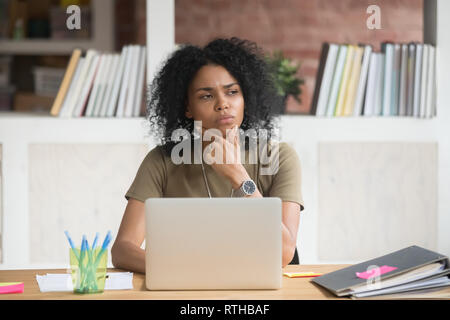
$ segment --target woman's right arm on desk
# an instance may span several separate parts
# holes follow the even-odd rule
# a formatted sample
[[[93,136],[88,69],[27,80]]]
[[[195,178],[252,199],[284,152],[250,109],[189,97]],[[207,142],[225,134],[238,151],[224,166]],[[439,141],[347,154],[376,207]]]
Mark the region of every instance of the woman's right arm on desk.
[[[140,248],[145,238],[145,203],[135,199],[129,198],[127,206],[125,210],[119,230],[113,246],[111,250],[112,262],[114,267],[141,273],[145,273],[145,250]]]

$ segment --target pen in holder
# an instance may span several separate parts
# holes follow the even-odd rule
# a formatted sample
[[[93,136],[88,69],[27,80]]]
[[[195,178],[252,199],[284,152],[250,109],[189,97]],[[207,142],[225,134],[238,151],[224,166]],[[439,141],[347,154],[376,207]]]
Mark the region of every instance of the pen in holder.
[[[95,248],[97,240],[98,234],[97,234],[91,250],[84,235],[82,241],[81,248],[75,248],[71,239],[66,230],[66,235],[71,246],[69,250],[73,289],[74,293],[100,293],[104,291],[107,267],[107,255],[108,257],[107,247],[111,239],[110,231],[109,231],[101,248]]]

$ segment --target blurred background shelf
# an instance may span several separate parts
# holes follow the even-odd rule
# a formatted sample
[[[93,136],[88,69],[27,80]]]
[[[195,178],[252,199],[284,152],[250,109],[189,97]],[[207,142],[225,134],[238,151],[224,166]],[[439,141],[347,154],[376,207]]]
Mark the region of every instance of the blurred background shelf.
[[[63,39],[64,35],[54,35],[47,38],[37,38],[8,39],[6,38],[0,39],[0,54],[25,55],[45,55],[49,54],[64,55],[70,55],[74,48],[79,48],[86,50],[90,48],[107,51],[114,51],[114,10],[115,0],[89,0],[90,17],[89,21],[80,20],[83,28],[85,23],[89,25],[89,38],[85,39],[79,38]],[[42,8],[46,4],[52,9],[50,1],[44,1],[41,4]],[[63,11],[63,18],[66,19],[70,16]],[[72,30],[66,30],[69,35]],[[66,24],[64,19],[63,24]]]
[[[48,39],[28,39],[24,40],[0,40],[0,54],[29,55],[70,55],[75,48],[79,48],[85,51],[90,48],[95,48],[99,50],[112,51],[112,44],[91,40],[70,40]]]
[[[66,23],[70,16],[63,5],[64,1],[54,0],[33,1],[29,0],[10,0],[2,4],[8,15],[0,14],[0,26],[4,26],[0,39],[0,110],[12,110],[17,112],[30,111],[49,111],[52,105],[72,52],[77,48],[85,52],[89,49],[112,53],[116,51],[116,36],[120,29],[115,27],[116,0],[90,0],[70,1],[70,3],[80,3],[80,30],[69,30]],[[53,81],[52,90],[45,92],[38,89],[45,84],[44,79],[49,79],[57,73],[61,74],[58,84]],[[18,36],[10,29],[19,20],[24,22],[23,30]]]

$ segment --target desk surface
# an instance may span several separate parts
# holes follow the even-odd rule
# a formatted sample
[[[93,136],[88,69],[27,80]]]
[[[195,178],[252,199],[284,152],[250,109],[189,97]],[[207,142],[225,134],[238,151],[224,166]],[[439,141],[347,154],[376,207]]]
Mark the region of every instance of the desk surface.
[[[36,274],[43,275],[50,273],[66,273],[67,269],[30,269],[28,270],[0,270],[0,282],[24,282],[24,292],[19,294],[0,294],[0,300],[9,299],[50,299],[54,300],[75,299],[106,299],[125,300],[130,299],[137,300],[144,299],[155,300],[159,299],[168,300],[201,300],[205,299],[212,300],[218,299],[223,300],[227,299],[238,300],[246,299],[251,300],[289,300],[312,299],[317,300],[338,298],[324,289],[310,282],[311,278],[290,278],[283,276],[282,290],[228,290],[206,291],[148,291],[145,287],[145,274],[133,273],[133,290],[108,290],[98,294],[89,294],[83,295],[70,292],[53,292],[41,293],[36,278]],[[326,273],[340,269],[348,265],[288,265],[282,272],[315,272]],[[108,269],[108,272],[123,272],[123,270],[117,269]]]

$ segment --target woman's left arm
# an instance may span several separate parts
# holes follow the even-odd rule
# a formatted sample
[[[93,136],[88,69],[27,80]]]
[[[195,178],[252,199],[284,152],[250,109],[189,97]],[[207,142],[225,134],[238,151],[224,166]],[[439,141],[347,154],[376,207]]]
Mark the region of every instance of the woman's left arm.
[[[282,203],[282,266],[283,268],[290,263],[294,255],[297,241],[297,237],[300,217],[300,205],[294,202],[284,201]],[[232,183],[233,188],[236,189],[241,185],[243,181],[250,179],[250,178],[243,165],[241,169],[236,168],[228,178]],[[263,197],[258,189],[249,197],[261,198]]]
[[[231,143],[225,139],[218,137],[212,144],[211,142],[211,147],[217,144],[215,148],[223,148],[223,154],[224,156],[228,154],[228,159],[232,159],[231,162],[218,164],[219,163],[212,163],[213,169],[230,181],[233,189],[237,189],[242,185],[243,181],[251,179],[241,162],[239,152],[234,151],[239,147],[238,139],[232,140],[235,143]],[[282,204],[282,266],[283,268],[291,262],[295,252],[300,216],[300,206],[297,202],[283,201]],[[262,198],[263,196],[257,188],[254,193],[247,197]],[[211,154],[207,154],[207,156],[212,156]]]
[[[297,243],[297,238],[298,230],[300,219],[300,204],[293,202],[283,201],[282,204],[282,266],[283,268],[290,263],[293,258],[295,251]]]
[[[282,203],[282,266],[283,268],[290,263],[293,258],[296,246],[300,215],[300,205],[294,202],[284,201]],[[241,185],[243,181],[251,179],[243,166],[240,168],[235,168],[229,171],[229,175],[227,177],[231,182],[234,189],[237,189]],[[257,188],[253,194],[253,195],[247,197],[261,198],[264,197]]]

